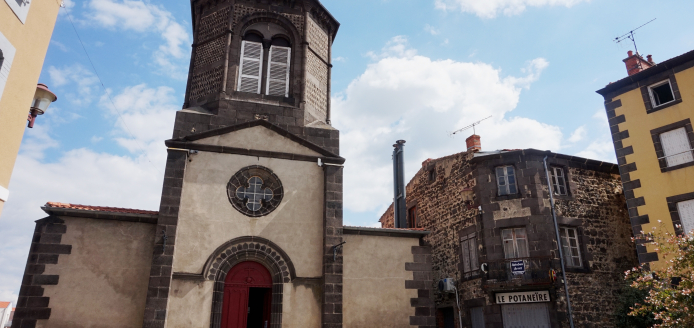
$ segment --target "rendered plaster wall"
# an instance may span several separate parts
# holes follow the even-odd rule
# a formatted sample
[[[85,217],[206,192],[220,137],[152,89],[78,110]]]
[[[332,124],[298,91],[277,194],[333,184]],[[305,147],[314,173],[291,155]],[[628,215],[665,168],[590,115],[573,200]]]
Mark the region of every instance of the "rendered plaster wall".
[[[173,279],[171,286],[167,322],[166,328],[205,328],[210,327],[210,315],[212,308],[212,298],[214,287],[214,281],[197,281]],[[283,289],[283,299],[282,328],[320,328],[321,308],[320,295],[320,280],[297,279],[291,283],[285,283]]]
[[[321,156],[320,154],[301,145],[273,131],[262,126],[257,126],[240,130],[228,134],[206,138],[194,142],[197,143],[211,145],[219,145],[229,147],[288,153],[313,156]]]
[[[9,189],[10,179],[26,125],[26,120],[42,67],[60,7],[59,3],[55,1],[32,1],[24,25],[5,1],[0,1],[0,32],[12,45],[16,49],[4,90],[0,99],[0,186]],[[40,117],[36,125],[42,125]],[[46,115],[51,115],[50,110]]]
[[[61,255],[57,264],[47,266],[44,275],[59,275],[58,285],[44,285],[45,291],[44,296],[50,298],[51,319],[38,321],[37,327],[63,328],[74,327],[141,327],[143,318],[154,240],[155,225],[142,223],[67,217],[62,217],[67,227],[66,233],[62,237],[62,244],[72,245],[71,255]]]
[[[411,306],[410,299],[419,297],[417,290],[405,288],[405,280],[413,280],[413,273],[405,270],[405,263],[413,262],[412,246],[419,246],[419,238],[407,238],[376,236],[352,235],[345,234],[343,238],[346,242],[343,251],[343,328],[399,327],[410,327],[410,316],[415,316],[415,309]]]
[[[189,157],[183,184],[173,268],[173,272],[201,273],[204,265],[208,258],[219,246],[232,239],[243,236],[260,236],[273,242],[286,252],[293,263],[298,277],[318,277],[322,275],[322,268],[323,180],[323,170],[316,163],[203,152]],[[238,170],[251,165],[259,165],[269,168],[278,176],[283,185],[284,195],[281,204],[270,214],[260,217],[249,217],[234,209],[227,196],[227,182]]]
[[[613,101],[621,100],[622,106],[615,109],[615,113],[617,117],[624,115],[625,121],[616,125],[620,132],[628,131],[628,137],[621,140],[623,148],[633,147],[633,153],[624,156],[625,164],[635,163],[635,170],[627,173],[630,181],[640,181],[640,187],[633,190],[633,195],[636,200],[642,196],[645,204],[638,206],[636,216],[648,216],[650,222],[642,223],[641,230],[649,232],[654,228],[662,229],[659,220],[663,222],[662,226],[670,232],[675,232],[666,198],[673,196],[694,192],[694,166],[686,167],[662,173],[650,131],[667,125],[687,119],[694,121],[694,68],[690,68],[674,74],[682,98],[682,102],[654,112],[647,113],[640,88],[633,89],[614,98]],[[655,252],[653,245],[646,245],[648,253]],[[652,262],[651,267],[658,267],[660,262]]]

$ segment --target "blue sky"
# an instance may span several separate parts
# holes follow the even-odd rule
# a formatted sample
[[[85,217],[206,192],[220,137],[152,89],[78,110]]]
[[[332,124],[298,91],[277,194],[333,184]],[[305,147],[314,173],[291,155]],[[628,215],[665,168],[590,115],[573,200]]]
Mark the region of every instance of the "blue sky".
[[[600,95],[594,92],[608,83],[627,76],[622,60],[632,44],[615,44],[612,39],[654,18],[658,19],[636,33],[640,53],[653,55],[658,62],[694,49],[694,27],[690,22],[694,1],[559,0],[323,0],[323,4],[342,23],[333,47],[333,125],[342,131],[342,155],[347,158],[345,173],[345,224],[373,226],[392,199],[390,155],[393,140],[406,139],[406,169],[409,179],[423,160],[463,151],[466,132],[452,139],[447,133],[493,114],[478,129],[484,149],[538,148],[614,162],[614,155]],[[82,49],[64,9],[60,13],[40,79],[60,97],[47,114],[39,118],[35,128],[26,132],[10,186],[11,195],[0,218],[0,300],[16,300],[35,220],[44,217],[39,207],[48,201],[157,210],[165,158],[164,139],[170,137],[175,112],[182,105],[192,40],[189,0],[74,0],[66,2],[76,27],[110,96],[108,98]]]

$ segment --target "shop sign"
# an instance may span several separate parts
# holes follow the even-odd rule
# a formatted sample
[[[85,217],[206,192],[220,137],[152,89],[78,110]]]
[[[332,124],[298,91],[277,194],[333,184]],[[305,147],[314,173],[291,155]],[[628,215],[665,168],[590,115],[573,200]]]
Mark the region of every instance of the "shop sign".
[[[513,275],[521,275],[525,274],[525,264],[524,260],[519,260],[515,261],[511,261],[510,263],[511,267],[511,271]]]
[[[496,304],[532,303],[541,302],[549,302],[550,300],[549,291],[530,291],[528,292],[496,293]]]

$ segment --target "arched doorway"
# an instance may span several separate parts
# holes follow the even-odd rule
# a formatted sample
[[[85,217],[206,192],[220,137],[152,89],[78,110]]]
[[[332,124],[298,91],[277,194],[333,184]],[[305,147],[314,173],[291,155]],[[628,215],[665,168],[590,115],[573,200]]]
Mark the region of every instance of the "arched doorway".
[[[237,264],[227,273],[224,288],[224,294],[222,314],[222,328],[270,328],[272,289],[272,277],[268,270],[261,264],[256,262],[247,261]]]

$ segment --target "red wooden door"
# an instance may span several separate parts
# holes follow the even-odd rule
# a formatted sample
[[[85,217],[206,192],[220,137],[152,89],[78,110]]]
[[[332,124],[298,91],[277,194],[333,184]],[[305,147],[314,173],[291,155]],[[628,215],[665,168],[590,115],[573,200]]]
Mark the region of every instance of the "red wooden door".
[[[228,273],[225,280],[225,284],[222,319],[222,328],[246,328],[247,322],[248,310],[249,288],[253,287],[264,288],[272,288],[272,279],[270,274],[264,266],[255,262],[242,262],[232,268]]]

